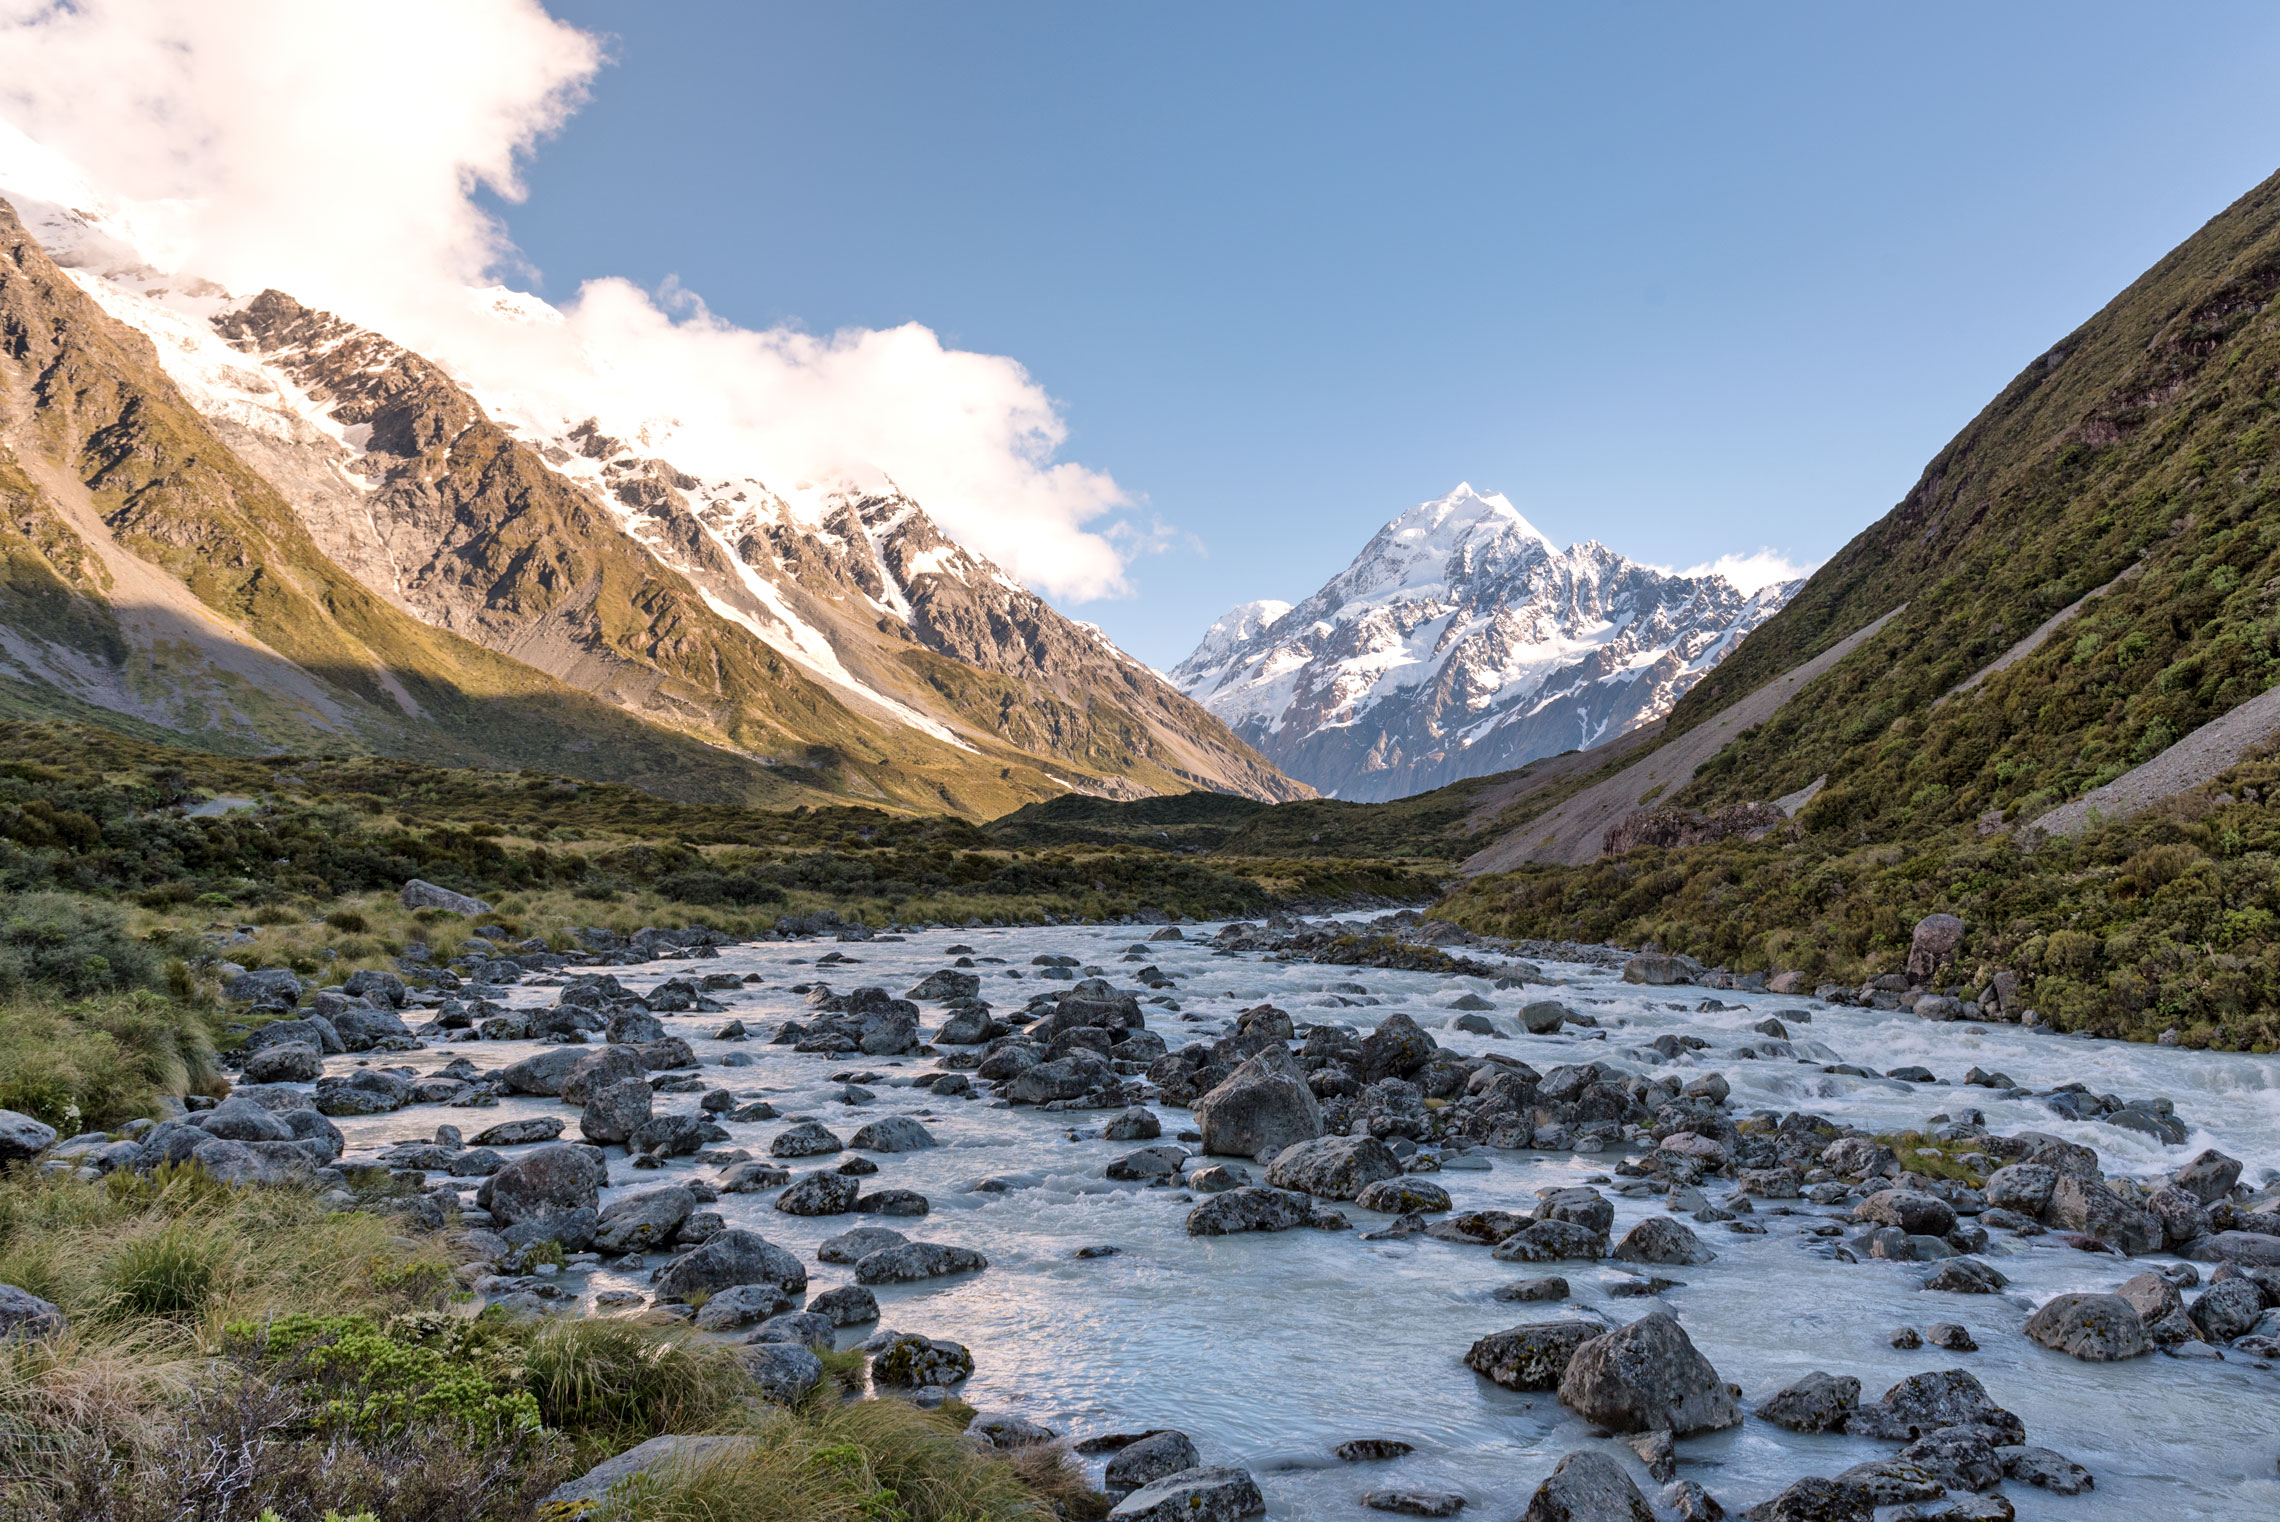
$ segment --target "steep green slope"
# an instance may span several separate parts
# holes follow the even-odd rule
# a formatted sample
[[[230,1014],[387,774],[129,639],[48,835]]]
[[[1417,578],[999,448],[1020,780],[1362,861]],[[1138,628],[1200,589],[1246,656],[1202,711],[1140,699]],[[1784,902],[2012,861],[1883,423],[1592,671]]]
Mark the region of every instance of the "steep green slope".
[[[1678,704],[1659,743],[1694,729],[1800,662],[1898,608],[1891,624],[1762,723],[1740,734],[1658,807],[1708,809],[1827,785],[1787,827],[1680,849],[1644,848],[1582,867],[1531,867],[1474,881],[1442,909],[1477,930],[1661,944],[1740,969],[1794,969],[1843,981],[1900,968],[1916,918],[1935,911],[1961,915],[1967,930],[1953,982],[1969,996],[2001,970],[2021,978],[2024,1001],[2061,1028],[2270,1051],[2280,1042],[2280,762],[2259,754],[2136,815],[2052,838],[2032,823],[2280,683],[2280,478],[2273,461],[2280,392],[2280,175],[2235,203],[2019,376],[1932,461],[1905,500],[1832,559],[1789,604]],[[2073,615],[2028,650],[2027,637],[2068,609]]]
[[[1784,610],[1679,702],[1669,728],[1682,731],[1819,649],[1903,602],[1908,611],[1817,688],[1725,752],[1674,803],[1699,805],[1782,795],[1825,773],[1831,780],[1806,823],[1868,839],[1957,824],[1999,808],[2006,819],[2028,818],[2113,776],[2274,683],[2280,646],[2280,513],[2275,513],[2275,411],[2280,405],[2280,175],[2227,209],[2072,334],[2034,361],[1933,460],[1906,499],[1832,559]],[[2041,622],[2143,558],[2142,572],[2103,595],[2032,654],[1936,709],[1934,701],[1988,665]]]

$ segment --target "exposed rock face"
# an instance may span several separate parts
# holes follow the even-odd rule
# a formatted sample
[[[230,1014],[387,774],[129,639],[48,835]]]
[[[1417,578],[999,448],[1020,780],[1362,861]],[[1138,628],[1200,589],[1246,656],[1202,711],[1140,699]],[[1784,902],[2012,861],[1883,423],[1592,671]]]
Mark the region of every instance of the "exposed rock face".
[[[1173,673],[1173,680],[1289,773],[1343,799],[1378,801],[1521,765],[1534,758],[1592,745],[1657,717],[1785,600],[1790,585],[1745,595],[1718,576],[1677,576],[1634,563],[1594,542],[1557,552],[1503,497],[1460,486],[1445,498],[1410,509],[1380,531],[1345,570],[1296,608],[1250,603],[1221,619]]]

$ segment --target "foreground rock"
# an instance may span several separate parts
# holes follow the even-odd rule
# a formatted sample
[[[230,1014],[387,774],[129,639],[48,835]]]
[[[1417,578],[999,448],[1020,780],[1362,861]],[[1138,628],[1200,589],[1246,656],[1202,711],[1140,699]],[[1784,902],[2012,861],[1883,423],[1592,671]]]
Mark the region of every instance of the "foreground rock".
[[[1183,1433],[1173,1430],[1163,1430],[1148,1434],[1117,1451],[1105,1468],[1104,1481],[1111,1495],[1119,1495],[1143,1488],[1158,1481],[1200,1467],[1201,1458],[1192,1441]]]
[[[582,1476],[559,1485],[542,1499],[541,1512],[557,1507],[564,1508],[564,1515],[575,1515],[580,1507],[597,1504],[610,1489],[635,1476],[693,1470],[710,1462],[728,1457],[748,1446],[752,1439],[733,1436],[691,1436],[667,1435],[651,1439],[592,1468]]]
[[[1133,1492],[1109,1513],[1116,1522],[1231,1522],[1265,1513],[1264,1500],[1250,1473],[1234,1466],[1203,1466],[1176,1473]]]
[[[1367,1134],[1358,1136],[1326,1136],[1289,1147],[1274,1158],[1267,1182],[1277,1188],[1342,1200],[1356,1200],[1370,1185],[1400,1176],[1401,1162],[1383,1142]]]
[[[1620,1329],[1590,1339],[1577,1348],[1558,1386],[1559,1400],[1590,1422],[1619,1433],[1666,1430],[1677,1436],[1734,1426],[1741,1420],[1736,1402],[1715,1370],[1669,1313],[1656,1312]]]
[[[1628,1475],[1610,1456],[1586,1449],[1566,1455],[1534,1493],[1521,1522],[1655,1522],[1655,1514]]]
[[[687,1301],[700,1292],[709,1295],[742,1284],[772,1283],[790,1294],[802,1293],[808,1284],[805,1269],[792,1254],[750,1231],[732,1228],[715,1234],[702,1245],[664,1267],[656,1279],[656,1298],[665,1302]]]

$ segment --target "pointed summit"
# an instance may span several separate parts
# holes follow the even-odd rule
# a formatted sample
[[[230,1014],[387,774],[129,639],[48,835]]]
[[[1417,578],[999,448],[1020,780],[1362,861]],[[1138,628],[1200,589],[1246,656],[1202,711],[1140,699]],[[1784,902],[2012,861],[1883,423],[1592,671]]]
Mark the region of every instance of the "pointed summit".
[[[1591,541],[1560,552],[1503,496],[1467,484],[1399,513],[1372,537],[1348,567],[1297,608],[1262,618],[1270,604],[1246,604],[1221,618],[1172,674],[1174,681],[1290,774],[1344,799],[1378,801],[1517,766],[1538,757],[1592,745],[1657,717],[1785,599],[1794,586],[1770,587],[1749,598],[1721,576],[1674,573],[1635,563]]]

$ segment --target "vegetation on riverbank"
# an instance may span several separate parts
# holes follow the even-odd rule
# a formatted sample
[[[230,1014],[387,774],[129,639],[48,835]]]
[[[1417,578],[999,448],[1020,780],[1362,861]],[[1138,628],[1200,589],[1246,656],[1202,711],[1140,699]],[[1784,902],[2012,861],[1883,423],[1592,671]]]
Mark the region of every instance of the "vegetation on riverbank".
[[[1902,968],[1916,920],[1935,911],[1960,915],[1967,928],[1953,982],[1973,995],[2001,968],[2020,975],[2029,1004],[2059,1029],[2148,1041],[2173,1027],[2186,1046],[2280,1051],[2280,814],[2268,802],[2280,785],[2280,759],[2268,757],[2243,764],[2208,788],[2071,839],[1958,830],[1905,843],[1851,844],[1843,833],[1806,829],[1750,843],[1737,838],[1679,850],[1643,849],[1578,868],[1532,867],[1468,883],[1435,911],[1479,933],[1662,946],[1738,970],[1798,970],[1847,985]]]
[[[454,1286],[455,1256],[445,1238],[366,1211],[339,1211],[306,1189],[222,1187],[190,1168],[168,1167],[146,1178],[125,1172],[94,1182],[11,1171],[0,1177],[0,1279],[55,1303],[70,1320],[63,1335],[0,1345],[0,1514],[30,1522],[251,1522],[271,1511],[283,1522],[368,1513],[391,1522],[522,1522],[557,1483],[657,1434],[734,1433],[757,1439],[709,1463],[630,1490],[611,1515],[648,1522],[729,1515],[780,1522],[896,1517],[912,1522],[1046,1522],[1060,1500],[1073,1516],[1098,1515],[1080,1476],[1052,1449],[1001,1459],[962,1441],[959,1407],[932,1414],[895,1400],[847,1401],[830,1388],[792,1409],[759,1405],[731,1347],[629,1319],[478,1316]]]

